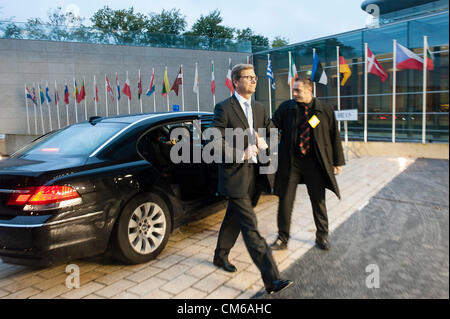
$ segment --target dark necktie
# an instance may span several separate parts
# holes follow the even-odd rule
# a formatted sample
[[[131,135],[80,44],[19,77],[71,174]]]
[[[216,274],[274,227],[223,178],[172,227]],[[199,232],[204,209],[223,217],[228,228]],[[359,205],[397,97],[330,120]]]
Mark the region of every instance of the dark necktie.
[[[300,128],[299,145],[301,154],[305,156],[308,152],[310,148],[310,126],[308,123],[308,117],[309,119],[308,112],[309,112],[308,105],[304,104],[302,104],[304,107],[304,120],[301,125]]]

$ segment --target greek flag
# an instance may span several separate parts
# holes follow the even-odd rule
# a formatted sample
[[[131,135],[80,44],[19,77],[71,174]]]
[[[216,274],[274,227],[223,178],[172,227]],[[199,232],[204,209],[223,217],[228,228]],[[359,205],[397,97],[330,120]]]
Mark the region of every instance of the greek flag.
[[[274,77],[271,64],[270,56],[268,56],[268,64],[267,68],[266,77],[270,79],[272,89],[275,89],[275,86]]]

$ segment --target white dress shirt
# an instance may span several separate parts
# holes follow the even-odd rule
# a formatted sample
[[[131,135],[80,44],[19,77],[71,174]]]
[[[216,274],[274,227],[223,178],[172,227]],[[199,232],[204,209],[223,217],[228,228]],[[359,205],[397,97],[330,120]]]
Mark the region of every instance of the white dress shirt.
[[[251,99],[248,100],[241,96],[235,90],[234,94],[238,101],[244,113],[245,114],[249,125],[250,131],[249,145],[251,144],[255,145],[255,140],[253,124],[253,116],[251,103]],[[249,162],[257,163],[257,161],[256,154],[249,159]]]

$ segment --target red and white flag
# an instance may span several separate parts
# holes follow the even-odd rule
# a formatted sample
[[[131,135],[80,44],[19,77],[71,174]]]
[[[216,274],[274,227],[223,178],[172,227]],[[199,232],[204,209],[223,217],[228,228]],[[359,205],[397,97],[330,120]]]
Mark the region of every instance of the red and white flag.
[[[383,83],[388,78],[388,74],[387,73],[380,64],[377,60],[375,56],[367,46],[367,72],[379,76]]]
[[[128,77],[126,80],[123,88],[122,91],[127,97],[128,95],[128,97],[131,102],[131,89],[130,87]]]
[[[112,88],[110,85],[108,77],[105,74],[106,88],[107,92],[110,94],[112,102],[113,100],[114,102],[114,96]]]
[[[211,89],[212,95],[215,95],[215,83],[214,66],[214,61],[212,61],[212,65],[211,78]]]
[[[173,84],[171,90],[173,90],[178,97],[179,84],[180,86],[182,83],[182,79],[183,77],[182,73],[182,69],[180,66],[180,69],[177,75],[176,79],[175,79]]]
[[[231,93],[235,92],[233,87],[231,75],[232,71],[231,62],[231,57],[229,60],[229,68],[228,70],[226,79],[225,84],[227,86]]]

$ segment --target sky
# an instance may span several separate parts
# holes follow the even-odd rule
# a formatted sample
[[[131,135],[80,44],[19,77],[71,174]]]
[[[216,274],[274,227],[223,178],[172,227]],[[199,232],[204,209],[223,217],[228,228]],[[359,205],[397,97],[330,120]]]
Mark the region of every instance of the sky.
[[[280,36],[288,39],[290,44],[322,37],[357,29],[364,28],[369,15],[359,7],[364,0],[314,0],[261,0],[253,1],[231,0],[224,1],[198,0],[132,0],[128,1],[118,0],[101,1],[97,0],[41,0],[37,1],[23,0],[0,0],[0,20],[12,19],[17,22],[25,22],[31,18],[39,18],[47,22],[49,9],[55,9],[60,6],[65,11],[70,10],[85,19],[83,24],[90,25],[89,18],[98,10],[107,5],[113,9],[126,9],[133,7],[135,11],[143,14],[160,13],[162,9],[169,10],[173,8],[179,9],[182,14],[186,16],[187,26],[186,31],[190,29],[197,19],[202,15],[207,15],[212,11],[216,9],[220,10],[223,20],[222,25],[241,29],[249,27],[256,33],[268,37],[271,42],[275,36]]]

